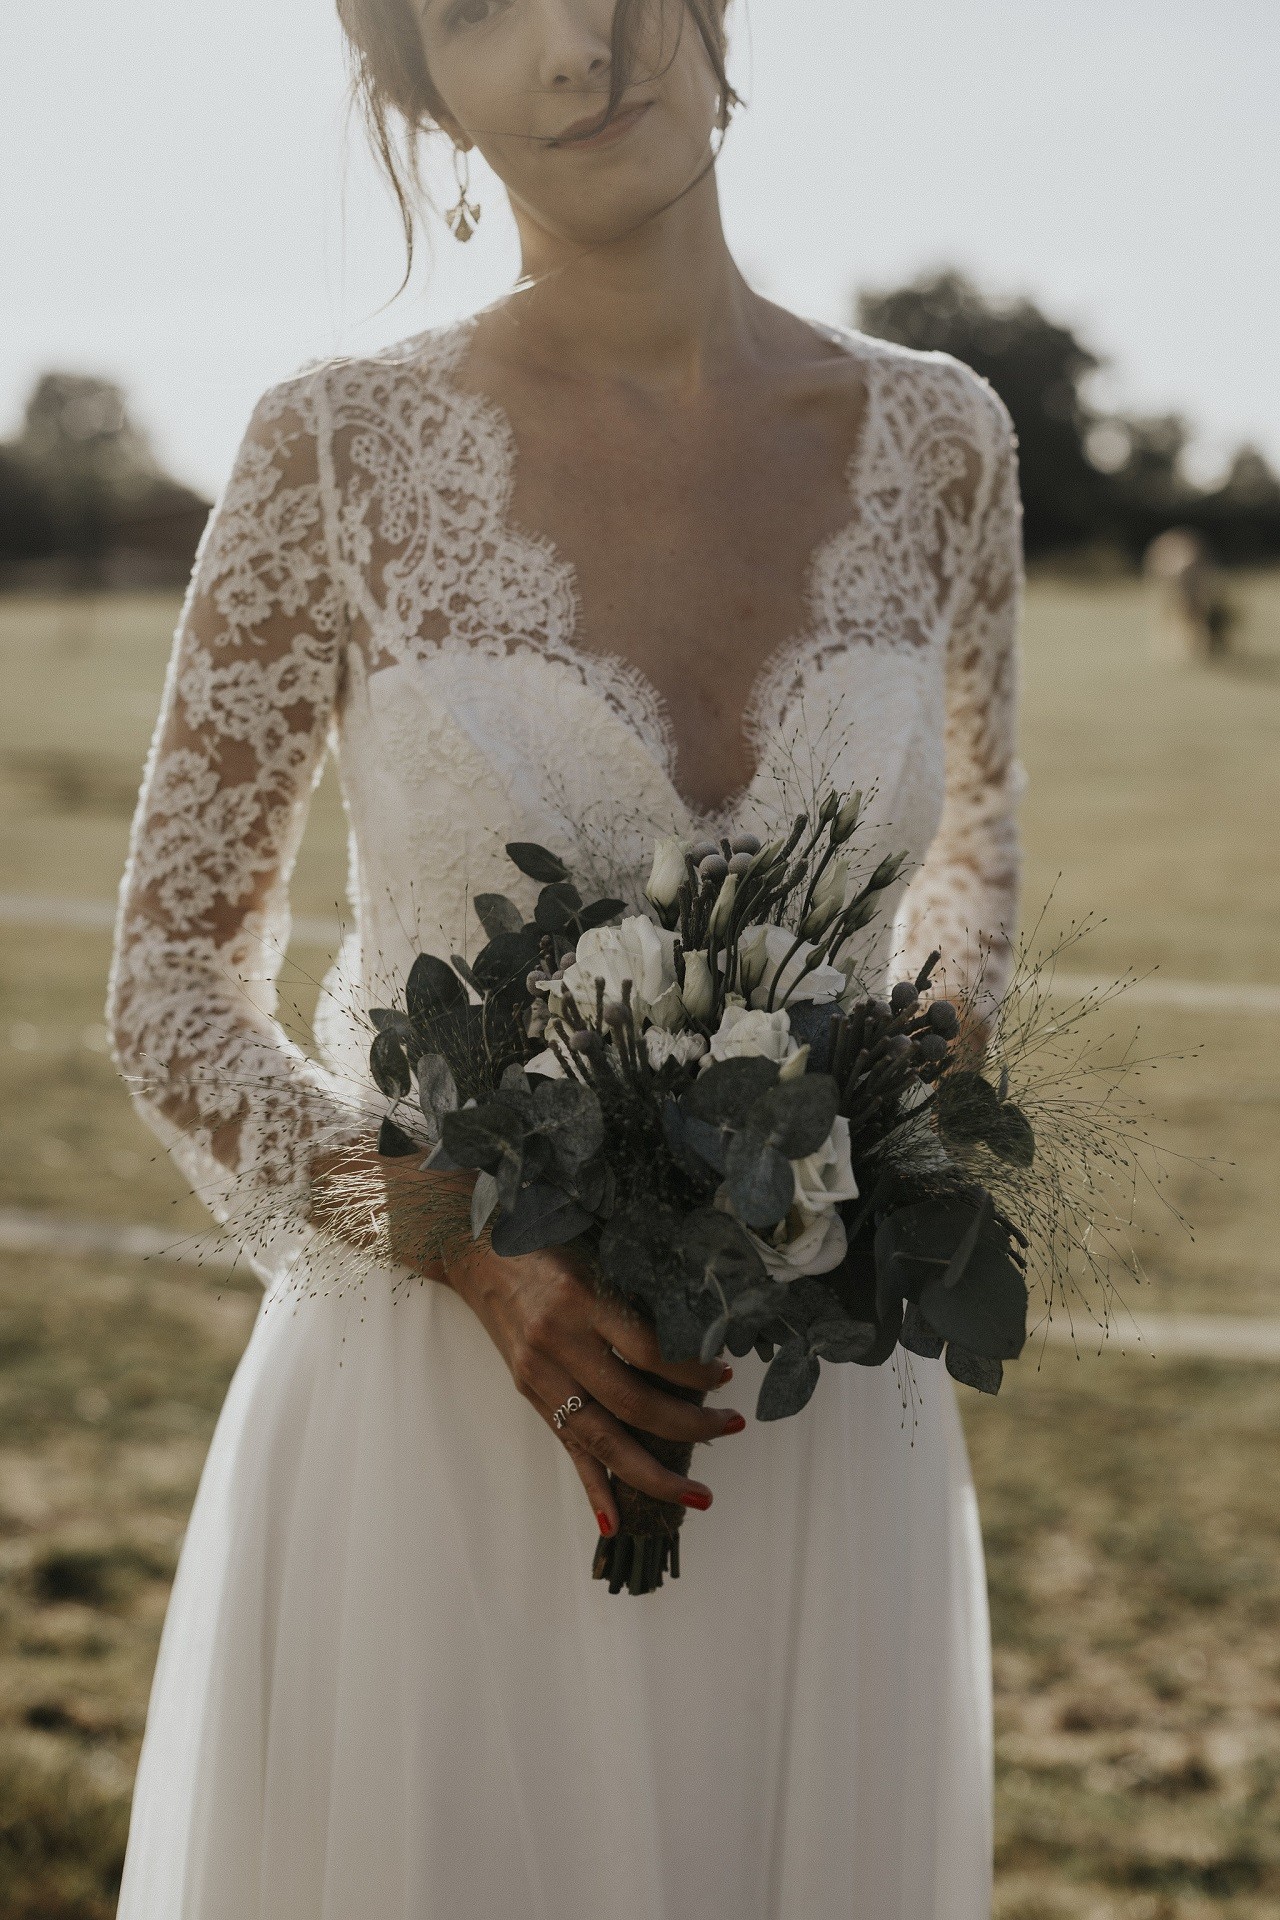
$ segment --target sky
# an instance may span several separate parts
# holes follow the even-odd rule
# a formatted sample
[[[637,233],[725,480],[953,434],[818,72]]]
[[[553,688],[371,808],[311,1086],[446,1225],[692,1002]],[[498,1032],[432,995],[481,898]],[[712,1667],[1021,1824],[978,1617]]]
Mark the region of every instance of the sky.
[[[734,75],[748,102],[720,161],[726,228],[745,271],[764,292],[818,319],[847,319],[855,288],[886,288],[954,262],[997,295],[1031,294],[1109,358],[1097,397],[1132,410],[1185,412],[1197,430],[1194,469],[1205,479],[1247,438],[1280,466],[1280,0],[734,0]],[[474,170],[483,224],[466,249],[439,226],[411,290],[388,307],[402,273],[398,221],[346,110],[346,76],[332,0],[62,1],[10,0],[5,14],[6,76],[0,83],[0,224],[8,269],[0,282],[0,437],[15,431],[35,375],[53,366],[122,380],[164,460],[182,477],[211,493],[221,486],[255,397],[308,359],[367,351],[495,299],[516,273],[514,231],[493,178]]]

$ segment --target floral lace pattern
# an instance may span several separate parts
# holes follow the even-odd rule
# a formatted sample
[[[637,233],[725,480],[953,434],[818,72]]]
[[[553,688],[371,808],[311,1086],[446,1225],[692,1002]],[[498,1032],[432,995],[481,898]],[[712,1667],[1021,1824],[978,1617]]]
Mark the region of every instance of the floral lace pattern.
[[[118,1057],[143,1110],[223,1215],[268,1217],[295,1238],[306,1216],[309,1164],[318,1150],[368,1131],[358,1030],[340,1040],[336,987],[322,1010],[327,1066],[302,1055],[271,1016],[289,926],[288,883],[313,787],[329,747],[337,754],[351,826],[354,936],[344,990],[355,1005],[426,940],[465,953],[479,935],[470,898],[510,882],[505,840],[601,836],[601,862],[632,890],[648,836],[715,822],[683,801],[663,699],[640,670],[588,646],[572,566],[549,543],[512,525],[514,442],[503,414],[457,378],[471,337],[467,325],[418,338],[373,359],[322,364],[262,400],[202,548],[184,611],[133,832],[109,999]],[[1008,418],[992,391],[958,363],[840,334],[867,379],[867,416],[849,473],[850,521],[812,557],[806,630],[779,647],[758,675],[743,723],[759,764],[731,811],[742,820],[778,818],[826,779],[870,789],[868,854],[906,846],[921,864],[898,906],[898,959],[917,967],[926,941],[945,946],[954,984],[978,977],[996,995],[1006,979],[1017,884],[1014,736],[1020,549],[1015,457]],[[892,943],[881,936],[865,961],[883,971]]]

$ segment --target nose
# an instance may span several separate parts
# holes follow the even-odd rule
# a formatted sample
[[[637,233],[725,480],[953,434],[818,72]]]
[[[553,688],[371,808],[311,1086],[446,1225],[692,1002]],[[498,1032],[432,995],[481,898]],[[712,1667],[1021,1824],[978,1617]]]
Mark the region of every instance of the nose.
[[[549,90],[565,94],[577,91],[606,91],[612,60],[611,34],[613,6],[600,0],[544,0],[540,8],[542,86]]]

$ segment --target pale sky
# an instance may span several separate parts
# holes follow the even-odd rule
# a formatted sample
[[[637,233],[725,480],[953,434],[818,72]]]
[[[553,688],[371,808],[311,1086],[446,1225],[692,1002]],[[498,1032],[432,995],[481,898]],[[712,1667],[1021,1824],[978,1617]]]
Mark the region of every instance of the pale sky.
[[[736,0],[736,76],[750,106],[735,125],[720,168],[728,229],[741,262],[762,290],[817,318],[846,318],[853,288],[896,285],[925,268],[954,261],[999,293],[1029,292],[1113,358],[1105,396],[1132,408],[1184,410],[1202,433],[1196,460],[1206,474],[1234,443],[1252,438],[1280,465],[1280,0]],[[332,0],[130,0],[109,7],[96,0],[7,0],[0,116],[0,219],[6,268],[0,287],[0,436],[13,431],[34,375],[52,365],[120,378],[173,469],[210,492],[220,485],[256,396],[312,357],[373,348],[493,299],[514,274],[513,233],[492,180],[476,173],[485,219],[468,249],[439,228],[429,272],[385,313],[400,274],[397,223],[345,112],[345,79]]]

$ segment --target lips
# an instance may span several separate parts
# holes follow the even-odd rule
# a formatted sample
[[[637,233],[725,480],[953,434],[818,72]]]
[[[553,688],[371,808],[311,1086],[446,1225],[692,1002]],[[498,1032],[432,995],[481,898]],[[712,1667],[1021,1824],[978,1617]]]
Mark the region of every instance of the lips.
[[[580,149],[609,144],[624,137],[649,111],[652,102],[640,102],[622,109],[601,128],[599,114],[576,121],[548,143],[554,149]]]

